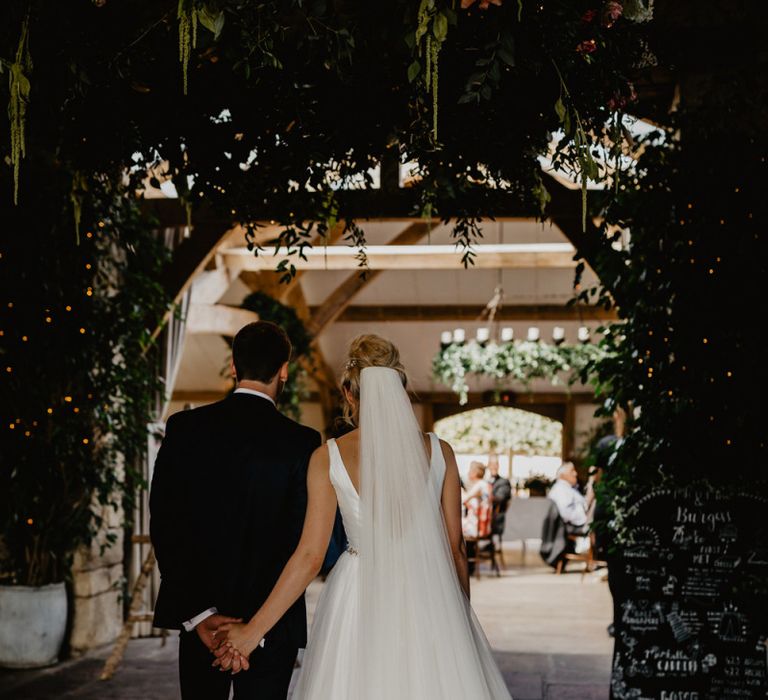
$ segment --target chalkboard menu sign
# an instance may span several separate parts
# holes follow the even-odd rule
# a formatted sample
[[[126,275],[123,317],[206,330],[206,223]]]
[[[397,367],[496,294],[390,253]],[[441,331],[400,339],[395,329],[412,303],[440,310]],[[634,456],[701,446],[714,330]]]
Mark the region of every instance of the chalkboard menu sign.
[[[767,651],[768,631],[768,499],[758,494],[726,494],[700,486],[654,490],[635,504],[628,517],[633,539],[617,559],[612,574],[617,595],[616,637],[611,686],[612,699],[721,700],[768,697]]]

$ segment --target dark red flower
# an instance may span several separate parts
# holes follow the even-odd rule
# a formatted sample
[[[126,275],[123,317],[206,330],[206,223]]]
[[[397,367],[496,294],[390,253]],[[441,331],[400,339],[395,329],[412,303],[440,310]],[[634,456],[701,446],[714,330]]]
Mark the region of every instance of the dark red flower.
[[[581,54],[591,54],[597,50],[597,45],[595,39],[588,39],[590,40],[585,40],[579,43],[576,48],[576,51]]]
[[[593,9],[589,9],[581,16],[581,21],[585,23],[591,23],[595,18],[597,14],[597,10]]]
[[[501,6],[503,0],[480,0],[479,9],[483,10],[488,9],[490,5]],[[478,0],[461,0],[461,8],[466,9],[470,7],[475,4]]]
[[[626,86],[626,90],[622,92],[616,91],[606,104],[611,111],[623,110],[628,104],[636,101],[638,96],[634,86],[632,82],[628,82]],[[623,94],[623,92],[627,92],[629,94]]]

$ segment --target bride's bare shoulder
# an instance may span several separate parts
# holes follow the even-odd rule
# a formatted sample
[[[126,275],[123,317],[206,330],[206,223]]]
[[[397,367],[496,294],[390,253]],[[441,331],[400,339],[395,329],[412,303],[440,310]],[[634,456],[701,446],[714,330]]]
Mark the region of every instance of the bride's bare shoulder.
[[[341,447],[342,446],[348,445],[359,442],[359,429],[357,428],[353,430],[336,439],[337,444]]]

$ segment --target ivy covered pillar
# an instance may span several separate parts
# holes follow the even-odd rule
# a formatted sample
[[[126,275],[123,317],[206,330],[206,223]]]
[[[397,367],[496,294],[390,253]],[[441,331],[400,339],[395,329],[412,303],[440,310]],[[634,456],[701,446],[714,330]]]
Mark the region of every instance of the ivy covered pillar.
[[[768,509],[767,450],[762,392],[768,384],[768,367],[764,359],[761,308],[768,265],[766,238],[766,138],[760,122],[765,116],[766,74],[748,62],[725,61],[715,68],[699,54],[701,61],[680,78],[681,100],[671,128],[647,141],[635,175],[624,181],[604,212],[607,222],[628,228],[631,242],[620,252],[604,250],[598,276],[619,301],[624,323],[616,326],[606,342],[611,353],[599,366],[607,412],[623,406],[629,413],[625,436],[610,465],[601,496],[614,510],[603,526],[612,544],[611,569],[616,605],[616,644],[612,682],[612,697],[763,697],[768,687],[765,644],[768,637],[768,555],[765,520]]]
[[[29,178],[19,193],[19,204],[3,208],[5,232],[0,251],[0,349],[4,378],[0,388],[0,581],[32,588],[65,581],[69,592],[70,649],[77,653],[113,640],[122,626],[125,583],[123,535],[141,475],[134,469],[147,447],[147,428],[159,387],[152,334],[168,306],[158,279],[165,250],[150,221],[143,219],[136,200],[119,183],[121,177],[72,175],[62,163],[53,163],[35,153],[24,162]]]

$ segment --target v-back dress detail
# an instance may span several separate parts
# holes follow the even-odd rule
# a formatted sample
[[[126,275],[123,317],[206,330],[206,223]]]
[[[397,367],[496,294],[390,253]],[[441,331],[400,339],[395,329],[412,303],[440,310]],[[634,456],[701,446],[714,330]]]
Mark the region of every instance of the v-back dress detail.
[[[327,442],[330,462],[329,477],[335,491],[350,546],[340,557],[327,579],[317,604],[299,679],[293,695],[294,700],[366,700],[353,680],[354,671],[358,666],[358,651],[362,642],[359,638],[361,615],[360,603],[361,559],[367,555],[361,548],[362,524],[361,499],[344,464],[336,441],[332,439]],[[446,467],[439,439],[430,432],[431,452],[426,494],[440,502]],[[408,696],[390,700],[443,700],[442,695],[438,696],[414,687]],[[472,647],[487,646],[478,623],[470,611],[473,642]],[[487,659],[478,660],[482,673],[497,673],[488,648]],[[483,682],[483,692],[465,700],[483,700],[487,698],[509,698],[508,694],[487,693]],[[452,663],[449,659],[436,658],[431,673],[440,674],[442,663]]]

